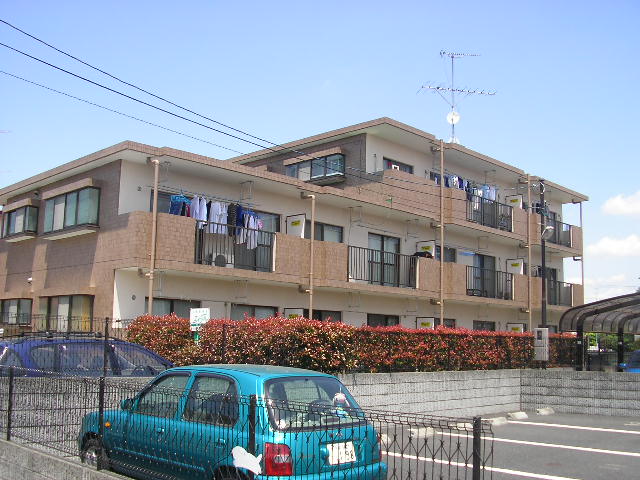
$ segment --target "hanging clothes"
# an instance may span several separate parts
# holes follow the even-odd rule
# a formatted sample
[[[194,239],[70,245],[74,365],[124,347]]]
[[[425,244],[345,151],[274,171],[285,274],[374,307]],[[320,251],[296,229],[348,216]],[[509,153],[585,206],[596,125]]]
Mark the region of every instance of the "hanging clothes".
[[[247,248],[251,250],[255,249],[258,245],[258,237],[259,233],[258,222],[259,219],[255,216],[251,214],[247,223]]]
[[[229,204],[223,202],[219,202],[211,202],[209,213],[210,231],[211,233],[224,234],[228,234],[227,222],[228,224],[228,216],[227,212]]]
[[[192,200],[192,206],[191,211],[189,216],[196,219],[197,220],[198,218],[200,206],[200,200],[198,195],[195,195]]]
[[[227,224],[231,226],[231,228],[228,228],[228,234],[231,236],[235,236],[235,228],[232,227],[236,225],[237,214],[237,210],[239,206],[240,205],[234,204],[230,204],[228,208],[227,220]]]
[[[206,198],[202,197],[199,200],[199,206],[197,214],[193,216],[199,221],[206,222],[208,218],[207,206],[207,202]]]

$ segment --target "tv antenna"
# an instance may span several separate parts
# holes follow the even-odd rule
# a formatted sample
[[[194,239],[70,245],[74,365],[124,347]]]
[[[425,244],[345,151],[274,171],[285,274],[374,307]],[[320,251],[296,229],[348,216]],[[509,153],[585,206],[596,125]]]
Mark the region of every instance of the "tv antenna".
[[[460,143],[458,139],[455,135],[455,125],[459,122],[461,117],[457,110],[456,97],[456,93],[467,96],[472,95],[485,95],[490,96],[495,95],[496,91],[463,89],[455,87],[455,79],[454,75],[455,71],[455,59],[466,57],[476,57],[480,54],[450,52],[442,50],[439,55],[442,57],[449,57],[451,61],[451,83],[449,87],[438,85],[423,85],[418,92],[423,89],[428,89],[438,93],[445,102],[452,108],[446,117],[447,122],[451,125],[451,136],[448,143]],[[450,94],[450,100],[445,96],[446,92]]]

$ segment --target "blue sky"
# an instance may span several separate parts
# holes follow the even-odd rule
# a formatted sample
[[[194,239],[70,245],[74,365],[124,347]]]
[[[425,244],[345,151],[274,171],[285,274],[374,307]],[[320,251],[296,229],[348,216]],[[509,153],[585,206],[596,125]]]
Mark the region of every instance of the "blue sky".
[[[423,83],[448,84],[449,66],[439,55],[440,50],[478,53],[482,56],[456,62],[456,86],[498,91],[494,97],[466,97],[458,106],[462,117],[456,132],[463,145],[589,195],[584,211],[587,300],[633,291],[640,283],[640,238],[637,226],[640,215],[640,163],[634,146],[640,100],[634,88],[640,83],[639,48],[640,3],[633,1],[528,1],[389,2],[369,1],[275,2],[168,1],[104,2],[7,0],[0,7],[0,18],[113,74],[213,118],[275,142],[280,143],[386,115],[448,140],[447,106],[436,94],[415,93]],[[126,139],[187,150],[224,159],[234,153],[127,119],[0,74],[0,187]],[[0,47],[1,70],[244,153],[257,148],[136,104]],[[0,41],[124,92],[126,87],[66,58],[0,23]],[[578,224],[577,208],[565,210],[565,221]],[[580,280],[574,264],[564,275],[568,281]],[[127,93],[144,96],[128,88]]]

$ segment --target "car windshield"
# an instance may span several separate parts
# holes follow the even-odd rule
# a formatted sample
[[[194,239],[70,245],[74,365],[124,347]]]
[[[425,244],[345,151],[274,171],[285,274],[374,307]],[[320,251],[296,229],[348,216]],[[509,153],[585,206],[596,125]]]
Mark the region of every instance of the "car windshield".
[[[135,345],[129,344],[121,344],[117,343],[113,345],[113,351],[116,356],[117,360],[122,376],[154,376],[170,367],[170,365],[164,363],[154,355]]]
[[[346,388],[336,378],[316,376],[300,377],[296,376],[273,379],[265,383],[265,395],[271,423],[276,430],[307,430],[329,425],[350,425],[363,421],[363,414],[355,401]]]

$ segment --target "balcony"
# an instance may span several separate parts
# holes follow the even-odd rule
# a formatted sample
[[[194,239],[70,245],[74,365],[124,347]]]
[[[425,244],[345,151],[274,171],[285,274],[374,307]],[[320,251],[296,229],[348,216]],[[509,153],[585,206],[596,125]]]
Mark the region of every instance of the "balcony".
[[[195,263],[198,264],[266,272],[273,272],[273,256],[275,240],[275,233],[231,225],[206,222],[197,222],[195,233]]]
[[[471,222],[509,232],[513,232],[513,208],[509,205],[504,204],[475,195],[467,195],[467,220]]]
[[[477,267],[467,266],[466,284],[467,286],[467,295],[507,300],[513,300],[513,274],[505,272],[483,269]]]
[[[568,224],[555,220],[547,221],[547,225],[554,227],[553,233],[548,239],[548,241],[555,244],[564,246],[570,248],[572,247],[572,226]]]
[[[349,266],[348,273],[350,281],[359,281],[377,285],[407,288],[416,288],[417,266],[418,257],[353,246],[349,246],[348,256]]]
[[[568,306],[573,306],[573,284],[551,280],[547,280],[547,301],[549,305]]]

